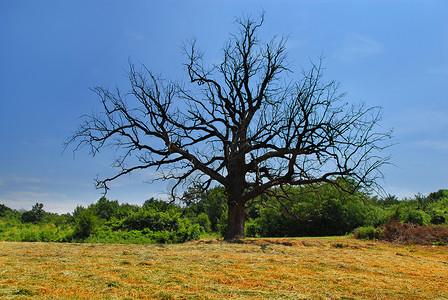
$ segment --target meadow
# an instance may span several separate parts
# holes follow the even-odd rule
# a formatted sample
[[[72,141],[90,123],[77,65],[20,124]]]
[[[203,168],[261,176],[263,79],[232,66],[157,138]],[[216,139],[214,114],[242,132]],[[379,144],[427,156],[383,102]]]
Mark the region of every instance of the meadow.
[[[209,239],[179,244],[132,245],[112,244],[0,242],[0,298],[5,299],[448,299],[448,248],[444,246],[409,246],[373,241],[357,240],[350,237],[329,237],[325,238],[248,239],[230,243],[215,239]]]

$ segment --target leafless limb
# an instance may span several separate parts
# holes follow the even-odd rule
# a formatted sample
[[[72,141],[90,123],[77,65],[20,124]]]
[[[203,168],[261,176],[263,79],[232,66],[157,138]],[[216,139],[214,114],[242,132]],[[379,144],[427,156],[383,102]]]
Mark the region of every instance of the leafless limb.
[[[223,50],[221,64],[206,66],[194,40],[184,44],[184,50],[187,60],[185,64],[189,82],[171,82],[157,76],[145,66],[138,68],[131,62],[128,75],[131,89],[125,94],[121,90],[96,87],[92,89],[102,101],[101,113],[83,116],[83,121],[67,144],[74,144],[75,151],[85,145],[94,156],[104,147],[115,147],[121,154],[112,165],[118,169],[115,176],[97,180],[97,187],[107,190],[109,182],[134,171],[151,168],[160,172],[160,179],[176,179],[172,192],[181,185],[192,182],[205,188],[216,182],[225,187],[228,196],[229,212],[229,225],[226,238],[244,235],[245,208],[251,200],[265,193],[270,193],[287,185],[305,185],[326,182],[334,183],[337,177],[354,179],[360,187],[375,187],[381,174],[380,167],[388,162],[389,158],[381,155],[388,146],[391,132],[380,132],[378,126],[381,120],[381,107],[369,108],[362,104],[351,105],[344,101],[346,94],[339,92],[339,83],[323,81],[322,57],[296,82],[285,83],[283,74],[291,72],[287,63],[286,36],[262,43],[256,35],[264,21],[263,13],[258,19],[250,17],[236,20],[240,31],[230,37]]]

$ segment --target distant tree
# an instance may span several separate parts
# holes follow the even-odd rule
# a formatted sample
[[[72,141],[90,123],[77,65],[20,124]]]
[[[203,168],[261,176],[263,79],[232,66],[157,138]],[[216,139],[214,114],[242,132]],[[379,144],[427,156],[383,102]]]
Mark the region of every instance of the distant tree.
[[[143,205],[143,208],[146,209],[151,208],[158,212],[165,211],[169,209],[178,209],[178,207],[172,203],[168,203],[159,199],[156,199],[152,197],[151,198],[145,201]]]
[[[427,198],[420,193],[419,192],[416,196],[415,194],[415,200],[418,204],[418,209],[425,210],[428,203]]]
[[[79,216],[87,209],[82,206],[78,205],[77,205],[73,212],[73,218],[75,219],[79,217]]]
[[[45,213],[42,203],[36,203],[32,208],[30,211],[25,211],[22,215],[22,222],[27,223],[38,223],[43,220]]]
[[[140,208],[138,205],[134,204],[122,203],[120,206],[118,213],[113,217],[116,217],[117,219],[121,219],[133,212],[135,212],[139,210]]]
[[[192,186],[187,189],[182,197],[183,203],[187,206],[184,210],[184,213],[192,215],[191,217],[200,215],[201,213],[205,213],[208,217],[211,224],[211,230],[215,232],[222,232],[223,223],[227,222],[228,208],[226,198],[225,188],[218,186],[212,188],[204,192],[198,187]]]
[[[82,209],[82,208],[78,206],[77,209],[78,211],[75,218],[74,235],[74,237],[83,239],[88,237],[96,230],[98,223],[97,225],[97,220],[92,210],[86,209]]]
[[[0,204],[0,217],[4,217],[7,213],[12,212],[12,209],[3,204]]]
[[[192,185],[187,188],[187,189],[183,194],[182,199],[182,203],[186,205],[187,206],[191,206],[195,204],[199,204],[202,200],[203,201],[206,196],[202,188],[202,186],[198,186]]]
[[[389,194],[385,199],[380,202],[381,203],[385,206],[397,205],[401,202],[400,201],[395,195],[391,195]]]
[[[370,207],[367,195],[360,193],[349,193],[341,191],[331,184],[327,183],[323,183],[316,187],[289,187],[290,198],[277,199],[267,196],[260,210],[260,216],[254,220],[255,224],[258,228],[254,231],[256,235],[264,237],[305,236],[341,235],[351,232],[356,228],[363,225],[372,225],[367,223],[372,221],[372,217],[368,215]]]
[[[448,199],[448,190],[444,189],[441,189],[436,192],[433,192],[429,194],[427,198],[426,198],[428,203],[433,203],[439,201],[439,200],[444,198]]]
[[[96,216],[106,220],[110,220],[113,216],[116,216],[119,212],[120,206],[117,200],[113,201],[108,200],[107,198],[103,196],[98,200],[96,204],[94,204],[94,209]]]
[[[373,187],[381,175],[380,167],[389,161],[381,152],[386,148],[391,132],[379,132],[377,126],[381,119],[381,108],[375,107],[369,108],[363,105],[350,105],[344,101],[345,94],[338,91],[339,86],[335,81],[323,82],[322,59],[297,81],[288,81],[286,74],[291,73],[287,60],[286,46],[287,38],[274,38],[265,44],[261,42],[257,34],[264,21],[264,13],[258,18],[248,17],[235,20],[240,29],[231,36],[223,48],[222,59],[219,63],[208,66],[203,62],[203,53],[199,52],[194,41],[184,44],[187,60],[185,66],[189,83],[178,83],[162,79],[144,66],[139,70],[130,62],[129,78],[131,87],[130,92],[99,87],[92,89],[101,99],[102,111],[85,117],[82,123],[66,144],[75,143],[75,151],[84,145],[90,146],[91,155],[96,155],[103,147],[110,146],[122,151],[113,165],[119,169],[115,176],[97,180],[97,187],[107,190],[109,182],[137,170],[152,168],[160,172],[159,179],[176,180],[171,192],[173,197],[177,188],[186,183],[193,183],[205,190],[215,181],[224,187],[228,206],[228,221],[225,239],[243,237],[248,207],[257,196],[274,191],[282,191],[283,185],[306,185],[324,182],[332,183],[338,176],[355,180],[358,186]]]

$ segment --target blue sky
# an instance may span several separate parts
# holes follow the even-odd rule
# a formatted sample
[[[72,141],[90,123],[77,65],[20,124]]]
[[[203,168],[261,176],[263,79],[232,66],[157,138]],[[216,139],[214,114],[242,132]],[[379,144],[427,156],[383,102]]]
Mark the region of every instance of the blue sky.
[[[372,1],[227,1],[187,1],[183,0],[137,1],[31,1],[1,0],[0,8],[0,202],[16,209],[30,209],[35,202],[43,202],[45,210],[57,212],[72,212],[76,205],[87,205],[101,198],[101,191],[95,190],[93,179],[98,175],[102,177],[113,174],[111,167],[113,153],[105,152],[93,159],[85,149],[74,154],[69,150],[62,154],[64,142],[76,128],[80,116],[98,109],[98,99],[88,88],[100,85],[127,89],[126,70],[129,60],[143,63],[156,72],[173,79],[183,77],[181,44],[188,39],[197,38],[199,47],[206,52],[205,60],[211,63],[219,60],[221,48],[231,32],[235,31],[234,17],[266,11],[266,20],[260,35],[266,40],[273,36],[289,35],[288,55],[295,77],[321,54],[325,55],[326,79],[339,81],[350,102],[364,102],[369,106],[381,105],[384,109],[383,124],[385,130],[393,128],[395,146],[389,150],[394,165],[383,168],[385,179],[381,183],[386,192],[401,198],[448,188],[448,95],[448,1]],[[143,183],[151,177],[151,172],[127,176],[114,183],[107,197],[124,202],[140,204],[152,196],[162,198],[172,183],[168,182],[152,184]]]

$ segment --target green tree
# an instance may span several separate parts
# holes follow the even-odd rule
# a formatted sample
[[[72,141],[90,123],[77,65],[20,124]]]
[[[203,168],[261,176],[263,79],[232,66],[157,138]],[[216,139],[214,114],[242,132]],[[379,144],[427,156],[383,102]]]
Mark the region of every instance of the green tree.
[[[98,226],[97,220],[92,210],[88,209],[82,209],[81,207],[77,207],[77,211],[75,219],[74,236],[75,238],[79,238],[84,239],[88,237],[93,233],[94,233]]]
[[[113,201],[108,200],[107,198],[103,196],[98,200],[96,204],[93,205],[95,214],[99,217],[106,220],[110,220],[113,217],[118,215],[120,208],[120,206],[117,200]]]
[[[446,224],[448,220],[448,191],[444,190],[441,190],[435,193],[430,193],[427,198],[429,203],[427,208],[427,212],[431,217],[431,223],[440,225],[441,224]]]
[[[36,224],[42,221],[45,215],[45,212],[43,208],[43,204],[41,203],[36,203],[32,208],[30,211],[25,211],[22,215],[22,222],[27,223],[32,223]]]
[[[227,223],[228,208],[227,203],[227,197],[225,187],[217,186],[205,192],[200,189],[194,187],[187,190],[182,199],[186,207],[183,213],[191,218],[205,212],[210,222],[211,231],[215,232],[224,233]]]
[[[2,217],[7,216],[5,215],[9,213],[12,212],[12,209],[3,204],[0,204],[0,217]]]
[[[151,198],[145,201],[143,205],[143,208],[146,209],[152,209],[156,211],[160,212],[168,210],[179,210],[179,207],[177,206],[173,203],[168,202],[158,199],[151,197]]]
[[[277,237],[286,236],[313,236],[340,235],[349,232],[362,225],[373,223],[374,217],[371,211],[371,206],[366,195],[359,193],[354,194],[342,192],[330,184],[320,184],[320,185],[297,187],[289,187],[285,190],[290,196],[282,198],[268,197],[261,201],[262,204],[258,210],[253,212],[248,227],[248,234],[258,236],[273,236]],[[345,185],[341,181],[340,185]]]

